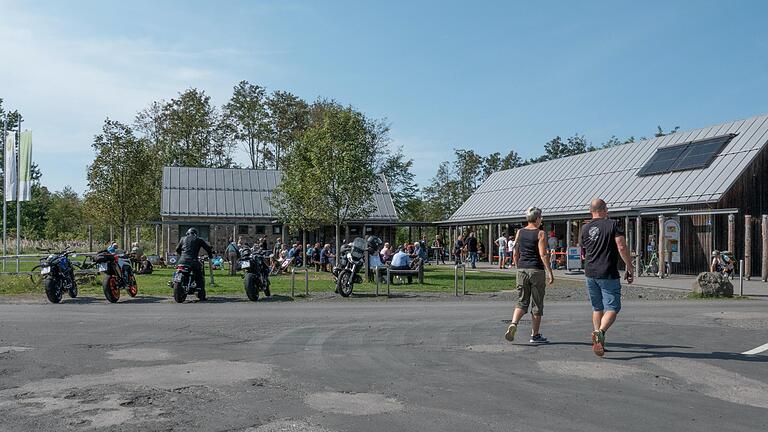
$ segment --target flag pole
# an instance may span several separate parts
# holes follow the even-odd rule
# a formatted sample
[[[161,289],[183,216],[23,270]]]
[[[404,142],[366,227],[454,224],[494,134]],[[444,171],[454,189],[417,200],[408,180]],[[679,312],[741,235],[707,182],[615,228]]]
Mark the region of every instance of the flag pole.
[[[17,205],[16,206],[16,273],[19,273],[20,269],[20,263],[19,259],[20,249],[20,241],[21,229],[20,218],[21,214],[20,210],[21,206],[20,193],[20,158],[21,130],[22,121],[21,116],[18,116],[18,136],[16,142],[16,167],[17,171],[16,192]]]
[[[5,171],[5,167],[7,167],[7,161],[4,160],[3,177],[3,246],[3,250],[2,271],[5,272],[6,270],[7,240],[6,224],[7,202],[7,198],[9,198],[5,196],[5,182],[7,174]],[[5,157],[6,136],[7,128],[7,114],[3,120],[3,127],[2,142],[3,156]]]

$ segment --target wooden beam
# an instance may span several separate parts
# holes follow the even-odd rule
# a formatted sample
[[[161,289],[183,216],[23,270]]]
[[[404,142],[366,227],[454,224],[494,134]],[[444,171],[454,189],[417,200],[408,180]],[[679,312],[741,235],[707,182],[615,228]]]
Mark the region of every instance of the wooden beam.
[[[642,217],[638,215],[635,220],[635,242],[636,264],[636,271],[640,268],[642,261],[642,247],[643,249],[642,240]]]
[[[729,214],[728,217],[727,245],[728,250],[733,254],[736,254],[735,235],[736,226],[735,221],[735,214]]]
[[[750,280],[751,274],[751,260],[752,238],[752,219],[751,215],[745,215],[745,233],[744,264],[743,275],[746,280]]]
[[[761,276],[762,281],[764,282],[768,281],[768,215],[763,214],[761,220],[762,251]]]
[[[666,247],[665,249],[664,223],[665,219],[663,215],[658,215],[658,221],[659,227],[658,256],[659,278],[664,278]]]

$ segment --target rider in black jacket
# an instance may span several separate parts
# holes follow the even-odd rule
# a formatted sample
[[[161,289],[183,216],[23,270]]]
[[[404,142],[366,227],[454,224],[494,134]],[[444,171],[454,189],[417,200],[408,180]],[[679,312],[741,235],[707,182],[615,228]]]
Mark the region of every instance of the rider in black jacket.
[[[212,247],[204,240],[198,237],[198,231],[195,227],[187,229],[186,236],[181,239],[176,248],[176,252],[179,258],[178,264],[186,265],[190,267],[196,278],[196,284],[198,288],[204,288],[205,280],[204,270],[198,258],[201,249],[204,249],[208,254],[209,260],[213,255]]]

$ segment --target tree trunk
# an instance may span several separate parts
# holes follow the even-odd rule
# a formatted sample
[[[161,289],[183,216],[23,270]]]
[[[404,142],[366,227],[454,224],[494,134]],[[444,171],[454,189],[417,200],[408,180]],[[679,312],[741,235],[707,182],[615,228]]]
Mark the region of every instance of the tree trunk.
[[[341,224],[337,221],[335,225],[335,263],[338,267],[339,260],[340,242],[341,227]]]
[[[302,241],[301,248],[303,260],[303,267],[307,268],[306,243],[307,245],[306,234],[306,229],[302,229]]]

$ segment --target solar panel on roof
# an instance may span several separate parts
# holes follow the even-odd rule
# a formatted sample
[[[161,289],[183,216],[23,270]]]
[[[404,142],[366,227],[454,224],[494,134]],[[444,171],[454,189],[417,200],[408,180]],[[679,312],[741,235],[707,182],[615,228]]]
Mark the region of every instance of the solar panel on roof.
[[[669,173],[671,172],[703,168],[707,167],[726,144],[734,138],[737,134],[730,134],[679,144],[672,146],[659,148],[651,158],[640,170],[637,175],[644,176]]]

